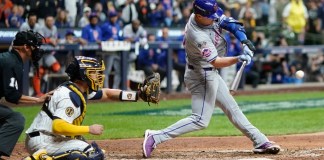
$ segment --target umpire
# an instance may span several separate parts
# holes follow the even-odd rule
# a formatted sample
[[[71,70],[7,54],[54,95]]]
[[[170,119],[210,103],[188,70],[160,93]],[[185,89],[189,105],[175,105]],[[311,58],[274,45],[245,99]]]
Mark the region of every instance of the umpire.
[[[39,33],[31,31],[22,31],[17,33],[8,52],[0,53],[0,100],[4,97],[7,102],[18,104],[31,104],[42,103],[51,95],[48,93],[43,96],[38,98],[22,95],[23,75],[24,70],[23,67],[23,63],[29,60],[31,60],[35,67],[38,68],[38,61],[42,56],[44,51],[40,47],[44,38]],[[19,137],[24,128],[25,120],[23,116],[19,113],[14,111],[6,105],[0,104],[0,160],[2,156],[10,156]]]

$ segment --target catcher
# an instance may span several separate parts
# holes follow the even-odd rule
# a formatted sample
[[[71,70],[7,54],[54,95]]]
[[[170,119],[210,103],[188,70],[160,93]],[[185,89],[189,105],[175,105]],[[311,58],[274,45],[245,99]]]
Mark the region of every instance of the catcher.
[[[25,158],[25,160],[40,160],[45,159],[49,160],[53,159],[58,160],[73,160],[77,159],[84,160],[100,160],[104,159],[104,152],[94,141],[90,144],[83,139],[82,134],[102,135],[104,129],[103,125],[95,124],[88,126],[81,125],[85,117],[87,109],[87,100],[108,100],[106,99],[125,101],[136,101],[140,98],[147,102],[158,103],[160,92],[160,78],[158,73],[148,77],[140,87],[138,91],[125,91],[117,89],[102,88],[104,80],[103,72],[105,68],[104,64],[99,62],[94,58],[80,56],[76,56],[67,67],[65,72],[69,75],[70,81],[61,84],[54,92],[52,97],[44,103],[43,107],[36,117],[31,125],[26,131],[27,136],[25,141],[26,147],[31,156]]]

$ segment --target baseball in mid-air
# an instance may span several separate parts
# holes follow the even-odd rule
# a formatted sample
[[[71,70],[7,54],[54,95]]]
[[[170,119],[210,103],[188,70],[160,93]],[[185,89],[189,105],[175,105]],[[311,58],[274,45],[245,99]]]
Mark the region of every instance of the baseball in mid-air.
[[[304,72],[301,70],[299,70],[295,73],[296,77],[296,78],[300,79],[304,77]]]

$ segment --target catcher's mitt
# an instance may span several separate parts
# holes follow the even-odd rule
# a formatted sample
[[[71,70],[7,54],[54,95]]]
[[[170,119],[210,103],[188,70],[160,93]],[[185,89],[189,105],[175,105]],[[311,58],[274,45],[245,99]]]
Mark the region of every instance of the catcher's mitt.
[[[160,94],[160,77],[159,73],[153,73],[153,74],[147,77],[146,78],[143,83],[139,85],[139,96],[143,101],[148,102],[148,105],[151,101],[151,103],[155,103],[155,104],[159,102]]]

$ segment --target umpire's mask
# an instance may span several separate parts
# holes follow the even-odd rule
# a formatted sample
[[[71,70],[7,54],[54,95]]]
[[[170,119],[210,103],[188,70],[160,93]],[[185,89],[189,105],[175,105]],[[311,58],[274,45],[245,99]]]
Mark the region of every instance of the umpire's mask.
[[[29,30],[27,31],[21,31],[17,33],[14,40],[13,41],[13,46],[21,46],[27,44],[25,45],[31,46],[33,47],[32,52],[31,59],[33,64],[37,69],[38,67],[38,62],[42,57],[44,54],[45,53],[43,49],[40,49],[41,46],[45,40],[45,39],[42,35],[37,32],[31,31],[33,30]]]

